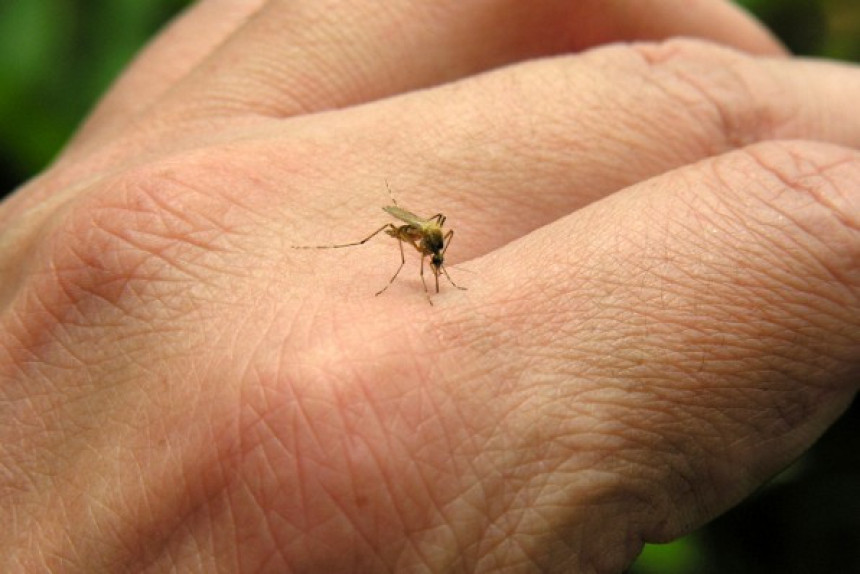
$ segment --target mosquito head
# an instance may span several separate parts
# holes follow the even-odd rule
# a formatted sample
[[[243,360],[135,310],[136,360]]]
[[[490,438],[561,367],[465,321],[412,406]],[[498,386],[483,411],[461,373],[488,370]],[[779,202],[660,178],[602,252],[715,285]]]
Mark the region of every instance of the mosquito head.
[[[441,252],[434,252],[430,259],[430,267],[433,272],[435,281],[435,287],[436,293],[439,293],[439,276],[444,270],[443,266],[444,262],[444,258]]]
[[[444,256],[440,253],[435,253],[431,256],[430,263],[431,267],[436,274],[438,275],[439,272],[444,263]]]
[[[422,241],[425,251],[430,257],[430,266],[435,276],[436,292],[439,293],[439,275],[443,272],[445,244],[445,239],[441,232],[441,228],[434,227],[426,232]]]

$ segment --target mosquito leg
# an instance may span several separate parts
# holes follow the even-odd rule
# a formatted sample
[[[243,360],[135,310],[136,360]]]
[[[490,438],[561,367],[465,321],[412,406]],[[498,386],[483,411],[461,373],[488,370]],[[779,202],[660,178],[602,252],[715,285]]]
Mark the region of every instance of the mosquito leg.
[[[381,227],[362,240],[355,242],[344,244],[336,244],[312,246],[291,246],[295,249],[318,249],[341,248],[362,245],[386,229],[397,229],[394,225],[389,223]]]
[[[444,246],[441,254],[443,258],[449,246],[452,239],[454,233],[454,229],[450,229],[443,237],[443,242]]]
[[[383,231],[390,228],[392,229],[396,229],[394,225],[389,223],[383,226],[376,230],[368,236],[360,241],[346,244],[339,244],[331,245],[330,248],[341,248],[345,247],[362,245]]]
[[[388,283],[385,287],[375,294],[375,296],[378,296],[387,290],[395,280],[405,264],[405,257],[403,249],[403,241],[398,238],[401,256],[401,263],[394,275],[391,278]]]
[[[450,244],[453,237],[454,231],[453,229],[448,231],[443,238],[444,247],[442,253],[443,257]],[[442,266],[441,269],[450,283],[456,288],[462,290],[466,290],[466,288],[458,285],[454,283],[444,266]],[[438,275],[437,280],[438,282]]]
[[[421,262],[420,275],[426,296],[429,304],[433,305],[431,297],[428,289],[426,283],[424,273],[424,262],[427,255],[422,255]],[[437,279],[437,288],[438,286],[438,277]],[[437,292],[438,294],[438,287]]]
[[[424,274],[424,261],[426,256],[422,254],[421,262],[420,275],[424,289],[425,293],[429,293],[427,288],[425,279]]]
[[[446,216],[441,213],[437,213],[426,220],[426,221],[437,220],[437,225],[442,226],[443,226],[445,221],[446,221]]]

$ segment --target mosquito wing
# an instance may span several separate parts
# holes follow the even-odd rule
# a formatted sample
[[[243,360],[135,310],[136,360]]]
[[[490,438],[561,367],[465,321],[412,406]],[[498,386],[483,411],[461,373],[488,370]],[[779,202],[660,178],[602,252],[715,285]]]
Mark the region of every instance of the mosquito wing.
[[[382,209],[394,217],[416,227],[423,227],[427,220],[419,217],[413,213],[401,208],[398,206],[384,206]]]

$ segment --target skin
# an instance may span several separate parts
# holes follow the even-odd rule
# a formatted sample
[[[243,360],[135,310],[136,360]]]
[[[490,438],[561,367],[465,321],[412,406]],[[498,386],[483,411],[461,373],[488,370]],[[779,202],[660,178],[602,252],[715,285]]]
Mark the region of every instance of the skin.
[[[716,1],[554,2],[399,0],[377,7],[365,2],[207,0],[195,6],[155,40],[114,87],[55,164],[0,205],[0,570],[12,572],[346,572],[351,571],[618,572],[635,557],[644,541],[666,541],[688,532],[743,498],[809,447],[855,396],[860,336],[860,112],[860,70],[852,66],[790,59],[767,33],[729,4]],[[360,247],[334,251],[293,250],[288,246],[354,241],[385,222],[386,178],[403,206],[420,214],[445,213],[458,239],[446,256],[446,267],[465,292],[444,285],[431,308],[422,294],[416,253],[391,289],[374,298],[398,262],[397,245],[384,235]]]

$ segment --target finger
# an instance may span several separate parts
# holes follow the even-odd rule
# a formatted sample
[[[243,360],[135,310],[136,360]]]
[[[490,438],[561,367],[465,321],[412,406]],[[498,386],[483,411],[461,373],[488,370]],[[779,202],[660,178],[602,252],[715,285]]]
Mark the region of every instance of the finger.
[[[594,42],[659,35],[699,33],[731,42],[733,33],[743,30],[741,47],[773,53],[781,49],[759,26],[723,0],[700,1],[695,8],[714,25],[708,28],[682,27],[661,8],[665,3],[641,0],[635,12],[650,15],[643,21],[631,17],[630,6],[598,2],[525,4],[504,0],[482,3],[425,4],[416,0],[405,0],[382,7],[357,2],[340,4],[336,11],[328,11],[323,3],[288,4],[272,1],[225,41],[221,40],[255,9],[257,3],[244,4],[221,22],[219,7],[209,0],[184,18],[150,49],[106,102],[78,140],[88,145],[72,145],[57,166],[61,182],[76,178],[80,172],[118,168],[123,162],[139,162],[149,149],[161,154],[198,145],[215,130],[223,138],[223,126],[215,118],[245,112],[280,115],[337,107],[452,79],[519,59],[583,48]],[[85,154],[99,148],[100,154],[88,164],[79,161]],[[210,42],[189,41],[190,49],[181,40],[200,37],[209,38]],[[117,138],[117,131],[133,126],[127,138]],[[391,30],[397,31],[395,49],[391,49]],[[631,22],[648,22],[643,29],[636,28]],[[183,57],[170,58],[185,51],[192,55]]]
[[[860,96],[860,70],[851,66],[820,62],[755,58],[700,42],[674,41],[665,44],[602,48],[579,56],[528,63],[413,96],[381,102],[347,126],[352,135],[354,148],[365,150],[369,157],[388,158],[379,179],[389,178],[400,202],[419,214],[445,211],[450,226],[469,239],[460,241],[450,256],[465,259],[492,249],[576,209],[634,183],[678,167],[755,142],[783,138],[815,139],[860,148],[860,117],[853,111]],[[381,185],[365,180],[340,186],[341,192],[325,198],[312,191],[300,191],[290,200],[355,221],[354,212],[362,205],[375,206],[385,200]],[[345,194],[360,194],[345,213],[337,214]],[[385,126],[385,118],[404,118],[397,126]]]
[[[635,2],[560,2],[544,0],[527,4],[513,0],[474,2],[402,0],[381,5],[355,1],[338,3],[272,1],[176,91],[164,113],[171,117],[234,115],[242,111],[280,117],[340,107],[440,83],[521,59],[582,49],[597,43],[622,40],[662,38],[680,34],[710,38],[759,52],[778,53],[782,49],[764,29],[726,1],[705,0],[689,3],[642,0]]]
[[[155,102],[176,83],[203,60],[250,17],[266,0],[202,0],[192,6],[174,21],[145,48],[100,102],[65,150],[70,153],[78,152],[88,142],[95,144],[96,140],[101,141],[125,127],[130,119]]]
[[[664,541],[685,532],[732,505],[798,456],[849,404],[856,391],[860,352],[860,201],[860,152],[814,142],[768,142],[689,166],[635,186],[542,229],[473,263],[478,277],[466,295],[456,294],[458,305],[437,305],[438,341],[456,342],[458,371],[451,389],[480,403],[506,396],[514,407],[502,410],[510,437],[519,438],[522,453],[542,453],[529,459],[536,469],[553,469],[533,479],[540,499],[530,508],[561,504],[559,490],[539,490],[539,485],[565,483],[564,477],[587,476],[598,481],[590,492],[604,501],[638,505],[623,518],[640,522],[639,532],[624,531],[633,540]],[[566,503],[581,509],[601,506],[587,497]],[[549,531],[563,532],[563,524],[548,526]]]

